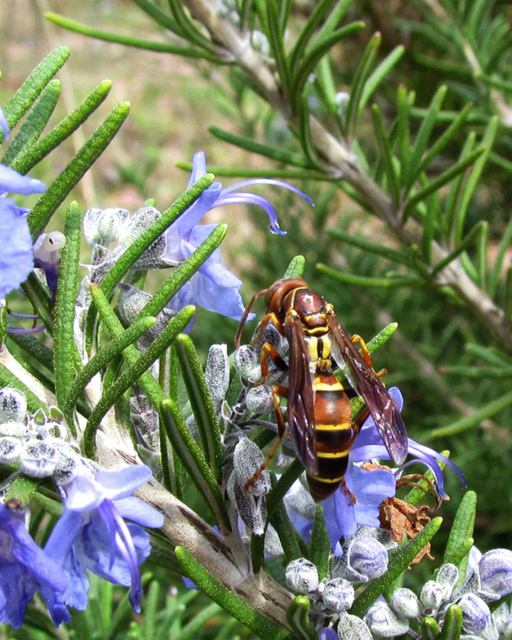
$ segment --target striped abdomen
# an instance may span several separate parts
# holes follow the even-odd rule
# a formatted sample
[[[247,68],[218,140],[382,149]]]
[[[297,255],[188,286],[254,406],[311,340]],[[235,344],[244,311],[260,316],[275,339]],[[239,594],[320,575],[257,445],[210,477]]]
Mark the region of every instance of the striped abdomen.
[[[355,436],[350,401],[341,384],[333,374],[317,373],[313,381],[313,387],[315,391],[315,403],[314,407],[316,442],[318,465],[318,475],[313,476],[308,474],[307,478],[312,497],[317,502],[323,501],[339,487],[347,468],[349,451]]]

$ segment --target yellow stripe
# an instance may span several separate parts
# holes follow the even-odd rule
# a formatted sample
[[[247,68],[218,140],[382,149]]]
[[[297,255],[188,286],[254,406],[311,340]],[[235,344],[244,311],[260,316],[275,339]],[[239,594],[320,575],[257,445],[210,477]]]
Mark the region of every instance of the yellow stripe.
[[[333,483],[340,482],[344,477],[344,475],[334,479],[322,478],[315,476],[311,476],[314,480],[319,482],[328,484]]]
[[[349,453],[348,449],[347,451],[341,451],[330,453],[332,452],[321,452],[317,451],[317,457],[322,458],[332,458],[330,459],[346,457]]]
[[[315,424],[315,430],[322,431],[338,431],[336,430],[343,431],[348,430],[352,428],[352,422],[345,422],[347,423],[335,424]]]
[[[315,383],[314,387],[317,392],[330,392],[343,391],[344,389],[340,382],[333,384],[328,384],[316,382]]]

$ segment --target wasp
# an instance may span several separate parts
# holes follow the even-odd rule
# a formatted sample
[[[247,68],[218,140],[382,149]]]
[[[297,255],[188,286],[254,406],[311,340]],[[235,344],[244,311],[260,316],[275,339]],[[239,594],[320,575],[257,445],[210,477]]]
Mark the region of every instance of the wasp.
[[[262,385],[269,373],[268,358],[288,376],[288,386],[273,385],[272,390],[278,426],[278,439],[265,462],[266,466],[286,432],[290,433],[298,456],[304,465],[311,494],[316,502],[322,502],[341,485],[348,491],[344,483],[350,449],[357,435],[362,420],[354,418],[348,392],[333,373],[338,368],[342,369],[354,393],[363,399],[370,414],[394,463],[398,465],[404,463],[408,448],[405,427],[397,405],[388,393],[380,378],[386,371],[376,373],[369,353],[363,340],[358,335],[350,337],[336,316],[333,305],[327,302],[300,278],[278,280],[252,297],[241,320],[235,340],[235,347],[239,347],[244,324],[255,301],[264,295],[266,312],[252,343],[257,345],[270,322],[289,343],[288,363],[268,341],[261,346]],[[281,410],[281,398],[287,399],[287,429]],[[361,346],[361,352],[355,347],[358,341]]]

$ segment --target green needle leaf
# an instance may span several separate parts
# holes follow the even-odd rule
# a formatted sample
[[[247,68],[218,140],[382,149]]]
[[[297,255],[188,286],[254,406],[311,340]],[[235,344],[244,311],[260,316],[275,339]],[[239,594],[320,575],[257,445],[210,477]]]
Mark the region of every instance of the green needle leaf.
[[[62,248],[55,306],[54,349],[55,390],[58,406],[62,408],[68,395],[77,368],[80,364],[80,359],[75,345],[73,330],[75,310],[75,303],[77,295],[81,231],[81,212],[78,203],[72,202],[67,212],[64,230],[66,244]]]
[[[460,606],[456,604],[449,605],[449,607],[445,615],[442,630],[438,640],[460,640],[462,629],[462,610]]]
[[[194,346],[189,336],[182,333],[177,339],[175,346],[181,369],[200,435],[210,467],[219,483],[222,477],[222,448],[220,428],[209,390],[206,383],[205,377]]]
[[[52,80],[46,87],[23,123],[10,145],[1,162],[11,167],[16,157],[26,149],[31,147],[37,140],[47,124],[56,105],[61,92],[61,83],[57,80]]]
[[[171,319],[163,331],[126,371],[122,373],[112,386],[105,390],[101,398],[94,408],[88,420],[83,439],[84,454],[88,457],[93,457],[95,449],[95,434],[103,417],[115,403],[150,367],[165,351],[191,320],[195,312],[195,307],[187,306]]]
[[[425,200],[428,196],[437,191],[461,174],[481,156],[486,152],[486,147],[479,147],[470,153],[464,158],[458,162],[417,192],[409,199],[404,209],[403,216],[404,222],[414,210],[417,204]]]
[[[302,640],[314,640],[318,637],[312,624],[309,618],[309,614],[311,605],[310,600],[305,596],[299,594],[290,605],[287,611],[287,619],[294,632],[295,635]]]
[[[47,55],[27,78],[23,84],[13,97],[4,107],[4,113],[11,130],[16,125],[32,105],[45,87],[64,64],[71,53],[68,47],[62,46],[56,49]]]
[[[175,553],[185,575],[191,579],[197,587],[207,595],[226,611],[264,640],[285,640],[290,632],[263,616],[213,577],[184,547],[176,546]]]
[[[355,77],[350,90],[350,97],[347,109],[346,118],[346,128],[345,135],[350,139],[355,136],[355,131],[360,111],[360,101],[364,88],[377,54],[382,39],[380,33],[375,33],[369,42],[366,48],[360,63],[357,69]]]
[[[449,436],[460,433],[477,426],[484,420],[512,404],[512,392],[509,392],[479,408],[474,410],[471,414],[460,419],[444,427],[432,430],[426,436],[432,438]]]
[[[298,255],[292,259],[283,277],[284,279],[295,278],[303,278],[304,271],[306,262],[304,256]]]
[[[165,399],[160,406],[160,416],[169,440],[191,479],[212,510],[218,525],[226,530],[230,530],[230,525],[221,490],[200,446],[194,440],[176,403],[170,399]]]
[[[359,236],[355,236],[339,229],[329,228],[325,231],[330,235],[342,241],[359,248],[366,252],[374,253],[399,264],[409,265],[409,261],[403,253],[397,250],[385,246],[385,245],[373,243]]]
[[[374,128],[383,164],[388,180],[388,186],[393,204],[398,205],[400,198],[400,193],[398,179],[394,163],[394,158],[392,153],[388,135],[385,129],[383,120],[378,106],[373,104],[372,112]]]
[[[79,151],[45,193],[37,202],[28,217],[29,226],[34,240],[43,231],[55,211],[64,200],[71,190],[108,146],[128,115],[130,107],[129,103],[122,103],[116,107]]]
[[[133,37],[134,36],[127,36],[98,29],[51,12],[46,12],[45,17],[52,22],[70,31],[76,32],[86,36],[91,37],[108,42],[112,42],[132,47],[160,53],[166,53],[184,56],[194,58],[201,58],[219,64],[224,63],[221,59],[202,50],[191,47],[187,47]]]
[[[64,402],[63,411],[68,426],[73,422],[73,412],[76,402],[93,376],[104,369],[112,359],[116,357],[137,340],[155,323],[155,318],[148,315],[147,317],[136,319],[129,328],[112,338],[108,343],[106,347],[102,349],[80,370],[71,384]]]
[[[253,139],[242,136],[226,131],[215,126],[212,126],[207,130],[215,136],[224,141],[257,154],[262,155],[278,162],[285,164],[289,164],[307,169],[312,167],[301,154],[296,154],[279,147],[274,147],[257,142]]]
[[[195,182],[184,194],[177,199],[169,209],[162,213],[162,216],[158,219],[135,240],[118,259],[115,264],[105,277],[101,284],[102,289],[108,297],[112,292],[114,288],[146,249],[181,215],[186,211],[213,182],[214,178],[212,174],[208,173]]]
[[[460,560],[456,561],[460,553],[460,548],[465,545],[467,540],[472,539],[474,527],[477,502],[477,496],[475,492],[471,491],[467,491],[464,495],[458,508],[449,536],[444,555],[443,563],[452,563],[457,565],[461,571]],[[462,568],[460,582],[463,582],[467,561]]]
[[[318,569],[319,580],[321,580],[327,576],[328,568],[329,556],[331,549],[330,540],[324,518],[322,505],[318,504],[316,508],[310,543],[310,554],[309,558]]]
[[[15,159],[11,166],[20,173],[25,174],[54,149],[58,146],[83,124],[105,99],[109,93],[112,85],[111,81],[105,80],[96,87],[83,102],[78,105],[74,110],[57,125],[37,142],[29,148],[25,148]]]
[[[402,287],[415,287],[424,284],[424,279],[416,276],[394,276],[387,278],[369,277],[348,273],[338,271],[323,264],[317,264],[316,267],[319,271],[335,279],[348,284],[365,287],[391,288]]]

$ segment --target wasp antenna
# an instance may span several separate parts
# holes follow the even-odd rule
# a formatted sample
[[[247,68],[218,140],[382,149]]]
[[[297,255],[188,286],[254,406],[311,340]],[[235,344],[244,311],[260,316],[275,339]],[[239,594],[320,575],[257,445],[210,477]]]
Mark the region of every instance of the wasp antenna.
[[[239,324],[235,338],[235,349],[238,349],[240,346],[242,332],[248,316],[254,303],[256,299],[266,294],[269,289],[264,289],[253,296],[246,308],[243,314]]]

